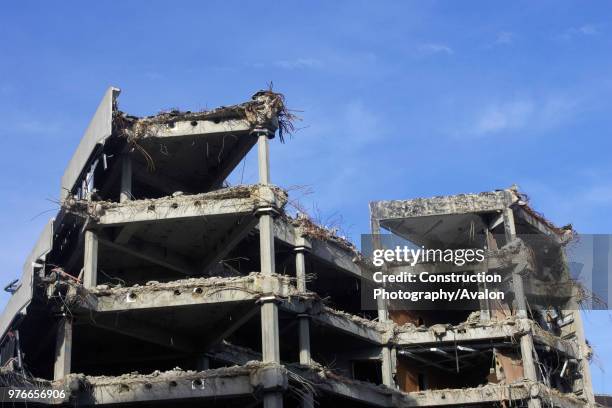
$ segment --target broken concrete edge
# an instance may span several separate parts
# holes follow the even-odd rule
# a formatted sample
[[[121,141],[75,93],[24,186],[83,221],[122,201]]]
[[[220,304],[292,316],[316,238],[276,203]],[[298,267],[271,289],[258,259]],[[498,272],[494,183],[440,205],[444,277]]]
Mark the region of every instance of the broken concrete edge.
[[[85,400],[92,403],[107,404],[121,402],[144,401],[165,395],[167,399],[219,397],[225,395],[237,396],[241,393],[250,394],[256,389],[267,391],[286,391],[290,381],[297,383],[297,387],[313,388],[347,398],[386,407],[443,406],[500,401],[513,401],[537,398],[550,402],[552,406],[569,407],[583,407],[587,404],[571,394],[565,394],[550,388],[541,383],[523,380],[510,384],[489,384],[472,388],[431,390],[408,393],[363,381],[346,378],[316,363],[309,365],[264,363],[250,360],[240,365],[202,371],[184,371],[178,368],[164,372],[156,371],[150,374],[131,373],[118,376],[88,376],[81,374],[71,374],[58,381],[40,381],[40,385],[67,391],[67,399],[50,401],[55,404],[68,402],[72,400]],[[258,353],[248,349],[229,345],[233,354],[228,359],[227,354],[220,356],[222,361],[235,360],[257,357]],[[230,379],[245,378],[249,380],[246,388],[244,382],[233,384]],[[213,381],[220,378],[226,379],[221,383]],[[213,353],[212,358],[220,357]]]
[[[478,317],[481,312],[474,312],[466,321],[457,325],[441,324],[417,327],[411,324],[395,325],[391,342],[401,348],[405,347],[429,345],[434,346],[446,342],[451,344],[469,341],[483,341],[495,339],[510,339],[518,344],[518,339],[527,334],[532,334],[535,342],[544,346],[549,347],[571,358],[579,359],[584,358],[588,359],[591,354],[588,346],[579,344],[574,341],[564,339],[546,331],[529,319],[523,319],[512,315],[502,320],[493,319],[482,322]]]
[[[225,200],[238,199],[253,200],[253,207],[263,206],[281,209],[285,206],[287,199],[287,192],[278,186],[254,184],[255,185],[239,185],[220,189],[205,193],[188,195],[177,192],[173,195],[154,199],[131,200],[122,203],[107,201],[79,200],[73,197],[69,197],[62,203],[62,210],[97,223],[105,214],[115,211],[127,211],[133,213],[154,211],[156,207],[164,208],[169,207],[183,209],[190,206],[199,207],[207,204]]]
[[[224,396],[253,395],[256,391],[283,392],[292,387],[298,388],[302,387],[384,407],[445,406],[505,401],[516,401],[537,398],[550,402],[552,406],[574,408],[588,406],[585,402],[570,394],[564,394],[541,383],[523,380],[510,384],[489,384],[471,388],[431,390],[407,393],[384,386],[347,378],[336,374],[330,370],[314,366],[286,365],[250,361],[245,364],[196,372],[177,369],[164,372],[156,371],[150,374],[131,373],[118,376],[89,376],[81,374],[71,374],[57,381],[41,381],[39,386],[66,391],[66,398],[44,401],[50,404],[63,404],[78,401],[86,401],[91,404],[102,405],[123,402],[148,401],[164,395],[166,399],[217,398]]]
[[[288,389],[289,382],[286,368],[276,363],[264,363],[260,361],[249,361],[244,364],[201,371],[186,371],[179,368],[164,372],[158,371],[148,374],[141,374],[136,372],[115,376],[92,376],[81,374],[70,374],[60,380],[44,382],[45,387],[65,391],[65,398],[45,401],[49,404],[81,403],[89,405],[97,405],[165,399],[215,398],[248,395],[264,392],[282,392]]]
[[[74,306],[75,311],[82,309],[88,312],[112,312],[133,309],[152,309],[174,305],[185,306],[206,303],[216,303],[251,300],[255,301],[264,296],[274,295],[280,301],[291,299],[298,299],[302,301],[320,301],[315,293],[308,292],[302,293],[298,291],[295,282],[296,278],[284,275],[254,272],[243,276],[190,278],[161,283],[157,281],[150,281],[143,285],[124,286],[120,285],[113,286],[104,284],[88,289],[79,282],[64,275],[49,276],[45,283],[48,301],[56,300],[58,292],[64,292],[62,299],[58,306],[67,307]],[[222,294],[228,298],[219,297]]]
[[[472,404],[473,403],[525,400],[532,398],[544,398],[553,402],[552,406],[574,408],[587,406],[585,402],[576,398],[573,394],[564,394],[541,383],[523,380],[510,384],[489,384],[471,388],[431,390],[407,393],[381,385],[347,378],[337,374],[331,369],[313,361],[309,366],[295,363],[284,364],[287,370],[299,379],[299,383],[306,383],[321,392],[326,392],[378,406],[391,407],[435,406]],[[250,349],[224,342],[212,351],[209,356],[231,364],[242,363],[251,359],[260,359],[260,354]]]
[[[501,211],[505,208],[511,207],[524,210],[526,214],[526,221],[535,224],[541,223],[546,230],[547,234],[556,236],[560,243],[566,243],[572,240],[575,233],[571,225],[557,227],[542,214],[532,209],[529,205],[529,198],[525,193],[519,192],[517,188],[512,187],[508,189],[477,193],[470,193],[403,200],[374,201],[369,204],[371,218],[379,221],[432,216]]]
[[[338,229],[324,226],[317,223],[308,215],[304,213],[299,213],[296,217],[292,217],[285,213],[285,220],[295,227],[299,236],[309,239],[332,243],[350,252],[359,260],[363,257],[355,245],[346,237],[338,235]]]
[[[371,218],[378,220],[387,220],[439,215],[446,215],[470,213],[477,213],[495,211],[500,211],[518,201],[518,197],[508,190],[499,190],[499,191],[475,193],[468,193],[444,196],[437,196],[425,198],[418,198],[406,200],[397,200],[375,201],[369,203]]]
[[[120,111],[114,105],[113,120],[113,133],[134,142],[141,138],[156,137],[166,128],[172,128],[178,122],[189,122],[208,121],[216,123],[235,120],[245,120],[248,124],[250,130],[265,129],[269,132],[269,136],[273,137],[274,132],[279,128],[282,142],[285,134],[291,134],[294,130],[293,121],[300,119],[287,108],[284,95],[280,93],[276,93],[271,90],[263,90],[254,94],[251,101],[231,106],[223,106],[209,111],[205,110],[197,112],[173,110],[162,112],[156,115],[144,117],[138,117],[126,114]]]
[[[577,398],[572,394],[565,394],[548,387],[542,383],[524,380],[511,384],[488,384],[470,388],[429,390],[416,392],[404,392],[381,385],[377,385],[362,381],[349,379],[338,375],[328,370],[319,370],[311,368],[306,370],[301,370],[300,375],[321,390],[340,395],[344,397],[369,403],[373,405],[390,407],[445,406],[486,403],[491,402],[527,400],[534,398],[544,399],[552,402],[551,406],[570,407],[585,407],[587,403]]]
[[[277,274],[270,276],[255,272],[245,276],[221,278],[194,278],[162,283],[153,281],[143,286],[137,285],[131,287],[100,285],[89,290],[71,279],[61,279],[50,282],[49,299],[55,299],[56,290],[62,286],[67,287],[66,293],[62,298],[61,307],[75,307],[74,312],[81,308],[88,314],[92,311],[105,312],[162,307],[172,304],[185,305],[210,302],[210,298],[216,294],[225,293],[228,297],[227,301],[246,300],[256,301],[263,296],[271,294],[276,296],[283,310],[296,313],[309,313],[315,322],[344,331],[377,344],[393,344],[399,347],[447,342],[482,340],[498,338],[510,338],[514,340],[527,333],[532,333],[536,342],[575,358],[589,357],[592,353],[589,348],[558,337],[544,330],[531,320],[510,316],[505,319],[481,321],[478,312],[472,313],[466,322],[456,325],[415,326],[411,324],[398,325],[392,322],[378,322],[325,306],[322,300],[314,293],[300,293],[295,286],[295,278]],[[236,294],[244,293],[245,297],[238,298]],[[211,302],[223,302],[215,297]],[[178,299],[183,293],[188,296]],[[163,291],[168,296],[160,296]]]
[[[47,282],[46,292],[49,301],[54,302],[57,309],[63,311],[68,308],[73,315],[90,317],[91,313],[112,313],[133,310],[156,309],[171,306],[181,307],[199,304],[206,304],[241,301],[254,303],[267,296],[274,296],[281,309],[289,313],[298,314],[308,313],[314,323],[325,326],[378,345],[383,343],[385,333],[389,332],[390,325],[377,322],[326,307],[323,300],[312,292],[299,292],[295,284],[295,278],[283,275],[269,275],[255,272],[246,276],[222,278],[195,278],[163,283],[153,281],[144,286],[136,285],[131,287],[100,285],[88,290],[79,283],[62,275],[58,275]]]
[[[343,319],[350,322],[370,328],[378,332],[383,333],[388,333],[394,325],[391,321],[385,322],[381,322],[372,320],[365,318],[339,310],[324,306],[322,311],[331,315],[337,318]]]

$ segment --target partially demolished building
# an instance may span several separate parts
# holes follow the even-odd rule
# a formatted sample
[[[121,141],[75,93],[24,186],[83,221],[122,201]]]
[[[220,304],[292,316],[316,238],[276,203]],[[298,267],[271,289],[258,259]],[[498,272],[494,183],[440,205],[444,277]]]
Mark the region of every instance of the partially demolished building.
[[[271,184],[268,143],[291,126],[282,95],[262,90],[246,103],[205,112],[168,112],[141,119],[117,110],[118,89],[108,89],[62,179],[61,210],[48,224],[26,262],[21,280],[10,288],[13,294],[1,318],[1,379],[4,387],[50,389],[63,392],[36,401],[41,404],[76,406],[102,405],[135,406],[156,402],[173,406],[274,407],[548,406],[571,407],[594,405],[588,366],[590,350],[584,338],[573,294],[567,295],[568,308],[549,310],[546,304],[526,303],[524,292],[533,290],[521,280],[525,274],[545,274],[557,279],[566,273],[562,247],[572,232],[552,226],[525,204],[521,195],[512,189],[489,193],[369,204],[374,235],[384,229],[416,243],[437,247],[465,245],[466,230],[486,243],[490,255],[486,268],[506,270],[513,289],[514,301],[503,304],[483,304],[476,310],[451,313],[394,310],[382,302],[376,310],[361,310],[362,282],[370,281],[375,268],[351,243],[302,216],[292,217],[286,212],[287,192]],[[257,148],[259,184],[227,186],[226,178],[252,148]],[[416,265],[412,268],[427,268],[436,273],[449,272],[447,265]],[[527,233],[547,242],[537,246],[519,237]],[[474,267],[466,264],[462,272],[474,273]]]

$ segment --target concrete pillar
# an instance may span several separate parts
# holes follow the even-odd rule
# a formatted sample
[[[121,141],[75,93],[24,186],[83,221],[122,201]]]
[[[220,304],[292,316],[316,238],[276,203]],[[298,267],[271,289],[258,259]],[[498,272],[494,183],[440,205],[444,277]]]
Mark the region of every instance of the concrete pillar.
[[[310,316],[307,314],[298,314],[299,324],[299,362],[303,365],[310,365],[312,360],[311,359],[310,334]],[[301,408],[314,408],[314,395],[309,391],[305,390],[303,396],[301,403]]]
[[[572,309],[572,313],[574,320],[574,325],[576,332],[576,338],[580,347],[580,372],[582,379],[583,395],[592,406],[595,406],[595,401],[592,384],[592,380],[588,358],[583,355],[583,351],[588,347],[586,343],[586,338],[585,338],[580,306],[575,302]]]
[[[310,316],[307,314],[298,314],[299,324],[299,346],[300,350],[299,355],[299,360],[300,364],[307,365],[311,363],[310,331]]]
[[[393,377],[393,371],[392,360],[393,362],[392,353],[392,349],[389,345],[382,347],[382,381],[384,385],[390,388],[395,388],[395,383]]]
[[[575,337],[580,347],[580,370],[583,395],[590,404],[594,406],[595,401],[592,384],[592,379],[590,370],[589,359],[582,353],[587,349],[587,345],[581,313],[581,308],[576,300],[578,297],[578,288],[573,287],[573,295],[567,305],[568,309],[564,309],[563,312],[564,316],[571,313],[574,321],[573,325],[575,333]],[[570,275],[568,267],[568,263],[566,254],[563,248],[559,248],[565,270],[564,274],[569,277]]]
[[[259,181],[260,184],[270,184],[269,152],[268,134],[267,131],[261,131],[256,133],[258,138],[258,159]]]
[[[491,305],[488,299],[483,299],[485,300],[480,300],[480,317],[481,321],[488,321],[492,318],[491,309]],[[483,232],[485,237],[485,241],[488,249],[488,245],[490,237],[490,231],[486,227]],[[478,286],[480,292],[485,292],[489,286],[486,283],[479,283]],[[488,274],[488,263],[486,259],[482,265],[482,272]]]
[[[298,314],[299,324],[299,363],[305,365],[310,365],[311,361],[310,332],[310,316],[307,314]],[[306,283],[306,269],[305,254],[311,247],[310,243],[303,237],[298,236],[295,249],[296,257],[296,274],[297,288],[299,292],[304,292],[307,290]],[[304,391],[301,403],[301,408],[314,408],[314,395],[309,391]]]
[[[395,388],[395,383],[393,378],[394,366],[393,368],[392,348],[386,345],[382,347],[381,358],[382,381],[384,385],[391,388]],[[382,243],[380,239],[380,224],[379,219],[371,218],[371,223],[372,243],[373,249],[382,249]],[[377,304],[378,320],[382,323],[389,321],[388,312],[388,306],[386,301],[382,299],[377,299]]]
[[[261,299],[262,304],[261,309],[262,348],[262,354],[263,362],[273,362],[280,363],[279,339],[278,308],[275,296],[269,296]]]
[[[296,246],[294,249],[296,256],[296,285],[299,292],[304,292],[307,290],[306,275],[306,253],[311,249],[311,245],[309,241],[302,236],[298,236],[296,240]]]
[[[305,292],[307,288],[306,287],[306,283],[305,260],[305,254],[303,250],[296,248],[296,282],[297,288],[299,292]]]
[[[278,309],[275,296],[265,296],[260,299],[261,304],[262,362],[272,362],[280,364],[279,332]],[[271,275],[275,273],[275,257],[273,216],[276,211],[272,208],[262,208],[258,210],[259,221],[260,243],[260,272],[265,275]],[[268,130],[254,132],[258,139],[258,158],[259,184],[266,185],[270,183],[269,155]],[[267,392],[264,396],[264,408],[283,408],[282,392]]]
[[[133,196],[132,193],[132,182],[133,178],[132,171],[132,161],[130,156],[128,153],[124,153],[121,159],[122,163],[121,174],[120,201],[121,202],[125,202],[131,200]]]
[[[73,327],[72,317],[63,317],[59,323],[56,341],[54,372],[54,380],[59,380],[70,374],[71,368],[72,337]]]
[[[274,238],[273,209],[263,209],[258,212],[259,218],[260,251],[260,272],[265,275],[271,275],[275,273],[275,259]]]
[[[96,233],[93,231],[88,230],[85,232],[84,243],[84,265],[83,284],[85,288],[94,288],[97,284],[98,249],[98,239]]]
[[[537,371],[534,358],[535,350],[532,334],[528,333],[520,338],[521,357],[523,362],[524,378],[536,382],[538,381]],[[519,263],[514,269],[512,275],[512,283],[515,296],[517,312],[517,316],[522,319],[527,319],[528,315],[522,277],[521,273],[525,270],[526,265]],[[505,208],[503,214],[506,243],[513,241],[516,237],[516,230],[512,208]],[[541,408],[541,400],[534,398],[528,401],[529,408]]]
[[[372,244],[374,250],[377,249],[382,249],[382,244],[380,238],[380,224],[378,219],[371,218],[371,222]],[[378,318],[380,322],[386,322],[388,319],[388,309],[386,300],[378,299],[377,304]],[[383,269],[384,267],[387,265],[383,265]]]

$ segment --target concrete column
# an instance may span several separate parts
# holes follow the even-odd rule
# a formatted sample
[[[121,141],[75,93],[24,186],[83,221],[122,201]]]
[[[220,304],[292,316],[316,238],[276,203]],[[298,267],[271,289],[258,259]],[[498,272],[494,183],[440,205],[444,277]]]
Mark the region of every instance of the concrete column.
[[[537,371],[534,359],[535,351],[532,334],[528,333],[520,338],[521,357],[523,362],[524,378],[536,382],[538,381]],[[515,296],[517,311],[517,316],[522,319],[527,319],[527,305],[525,297],[522,277],[521,273],[523,272],[526,265],[519,263],[514,269],[512,275],[512,282]],[[511,208],[505,208],[503,213],[505,238],[508,244],[516,238],[516,231],[513,212]],[[541,408],[541,402],[538,398],[528,400],[528,408]]]
[[[93,231],[88,230],[85,232],[84,243],[84,265],[83,284],[85,288],[94,288],[97,284],[98,249],[98,239],[96,233]]]
[[[299,346],[300,350],[299,355],[299,360],[300,364],[307,365],[311,364],[311,355],[309,323],[310,316],[307,314],[298,314],[299,324]]]
[[[297,288],[299,292],[306,292],[306,281],[305,260],[305,255],[304,250],[300,248],[300,249],[296,248],[296,282]]]
[[[71,368],[72,337],[73,325],[72,318],[68,317],[65,317],[59,322],[56,340],[54,371],[54,380],[59,380],[70,374]]]
[[[384,385],[390,388],[395,388],[395,385],[393,377],[393,371],[392,360],[393,362],[392,353],[392,349],[389,345],[382,347],[382,381]]]
[[[303,365],[310,365],[312,360],[311,359],[310,334],[310,316],[306,314],[298,314],[299,324],[299,362]],[[301,408],[314,408],[314,395],[309,391],[305,391],[301,402]]]
[[[310,332],[310,316],[307,314],[298,314],[299,324],[299,362],[303,365],[309,365],[311,361]],[[305,254],[310,247],[310,243],[303,237],[299,236],[297,240],[295,249],[296,257],[296,274],[297,288],[299,292],[304,292],[307,290],[306,283],[306,269]],[[314,408],[314,395],[310,392],[305,390],[301,403],[301,408]]]
[[[492,318],[491,309],[491,305],[488,299],[480,300],[480,317],[481,321],[488,321]],[[485,241],[488,249],[488,245],[490,234],[489,229],[485,227],[483,231],[485,237]],[[482,272],[487,273],[489,272],[488,267],[488,262],[486,259],[482,266]],[[479,283],[479,291],[484,292],[489,286],[485,283]]]
[[[384,385],[391,388],[395,388],[395,383],[393,377],[394,368],[393,367],[392,348],[386,345],[382,347],[381,358],[382,381]],[[371,218],[371,228],[373,249],[382,249],[382,243],[380,237],[380,224],[379,219]],[[378,320],[382,323],[389,321],[388,314],[388,306],[386,301],[382,299],[378,299],[377,302]]]
[[[262,342],[262,354],[263,362],[273,362],[280,363],[279,339],[278,308],[276,302],[276,298],[273,296],[269,296],[261,299],[262,304],[261,308]]]
[[[590,404],[594,406],[595,402],[592,384],[592,380],[588,358],[582,354],[588,348],[586,340],[580,306],[576,300],[578,295],[576,287],[573,287],[573,295],[567,306],[569,309],[562,310],[564,315],[571,313],[574,321],[573,325],[575,333],[575,337],[580,347],[580,370],[583,393],[584,396]],[[569,277],[568,263],[566,254],[563,248],[559,248],[565,270],[564,275]]]
[[[307,314],[298,314],[299,324],[299,345],[300,349],[299,358],[300,364],[308,365],[311,361],[310,340],[310,329],[309,320],[310,316]],[[306,291],[306,282],[305,245],[302,245],[295,248],[296,254],[296,269],[297,287],[300,292]]]
[[[120,195],[120,202],[125,202],[131,200],[133,196],[132,193],[132,182],[133,178],[132,169],[132,161],[130,156],[128,153],[124,153],[121,158],[122,164]]]
[[[270,184],[269,152],[268,134],[267,131],[262,131],[257,133],[258,141],[258,159],[259,181],[260,184]]]
[[[280,364],[279,331],[278,310],[275,296],[266,296],[260,299],[261,303],[262,362],[274,362]],[[265,275],[271,275],[275,273],[275,258],[273,217],[275,210],[271,208],[263,208],[258,211],[260,239],[260,265],[261,273]],[[258,159],[259,183],[263,185],[270,184],[269,154],[268,135],[267,129],[255,133],[258,138]],[[267,392],[264,396],[264,408],[283,408],[282,392]]]
[[[371,225],[372,241],[373,249],[382,249],[382,244],[380,238],[380,224],[378,219],[371,218]],[[380,322],[386,322],[388,319],[388,311],[387,302],[381,299],[377,299],[377,304],[378,318]]]
[[[507,242],[508,243],[516,238],[516,231],[513,210],[508,207],[503,210],[504,228],[505,237]]]
[[[259,212],[259,224],[260,246],[260,272],[265,275],[271,275],[275,273],[275,258],[274,235],[273,213],[271,209],[269,211],[263,210]]]
[[[306,253],[311,249],[311,245],[309,241],[302,236],[298,236],[296,240],[296,246],[294,250],[296,254],[296,285],[299,292],[304,292],[307,290],[306,275]]]

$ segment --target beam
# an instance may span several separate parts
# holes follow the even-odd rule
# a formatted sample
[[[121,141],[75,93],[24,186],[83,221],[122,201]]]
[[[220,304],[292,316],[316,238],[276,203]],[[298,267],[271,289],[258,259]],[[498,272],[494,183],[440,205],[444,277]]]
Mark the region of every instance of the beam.
[[[425,198],[420,198],[409,200],[376,201],[370,203],[370,213],[373,218],[381,221],[395,219],[402,219],[428,216],[491,212],[501,211],[513,202],[516,201],[516,197],[509,197],[506,191],[496,191],[476,194],[462,194],[454,196],[448,196]]]
[[[247,366],[221,368],[193,373],[178,371],[168,371],[155,376],[145,375],[132,375],[129,380],[119,377],[92,377],[88,376],[83,379],[85,387],[77,387],[75,404],[79,406],[121,404],[130,404],[141,402],[174,401],[215,401],[220,399],[237,398],[253,398],[259,389],[264,390],[286,390],[288,386],[287,372],[283,367],[273,365],[252,364]]]
[[[310,309],[310,315],[311,323],[328,327],[346,334],[369,342],[375,344],[384,344],[383,338],[385,331],[389,328],[383,324],[335,310],[316,304],[310,304],[293,299],[289,299],[282,302],[280,306],[282,309],[292,313],[306,313]]]
[[[454,342],[479,341],[486,341],[496,339],[500,339],[511,338],[520,336],[530,330],[529,324],[524,320],[517,320],[513,322],[504,323],[493,320],[489,322],[471,327],[460,326],[442,327],[438,326],[424,330],[416,328],[403,330],[395,334],[394,342],[400,346],[423,345],[423,346],[430,345],[434,346],[444,343],[453,344]]]
[[[200,349],[192,340],[190,337],[179,334],[174,334],[165,329],[150,323],[143,323],[142,321],[131,318],[121,314],[117,314],[107,315],[97,314],[90,322],[96,326],[111,331],[117,332],[143,341],[163,346],[178,351],[194,353]]]
[[[204,349],[208,349],[213,346],[225,340],[257,314],[260,310],[254,305],[248,303],[246,307],[238,307],[229,315],[231,323],[226,327],[223,328],[220,333],[215,333],[213,338],[204,342],[205,344]]]
[[[256,138],[250,135],[246,136],[239,136],[238,145],[232,151],[231,155],[221,163],[223,166],[217,175],[213,179],[211,185],[215,188],[220,187],[225,180],[233,170],[248,153],[256,142]]]
[[[242,198],[207,199],[205,195],[196,195],[194,196],[181,196],[175,200],[166,198],[153,200],[137,200],[121,205],[106,209],[97,222],[98,226],[116,226],[131,223],[161,221],[207,217],[222,215],[248,214],[254,212],[257,201],[254,197]]]
[[[115,244],[123,245],[127,244],[132,237],[138,230],[140,226],[137,222],[133,224],[127,224],[121,227],[114,240]]]
[[[133,242],[129,244],[119,244],[111,240],[104,238],[99,238],[100,243],[110,248],[118,250],[128,254],[158,265],[189,276],[198,275],[202,275],[193,263],[186,261],[186,257],[162,247],[142,241]]]
[[[524,209],[519,206],[513,206],[516,215],[521,219],[530,225],[538,231],[544,235],[548,237],[555,243],[560,245],[565,241],[560,237],[558,233],[554,231],[543,222],[539,220]]]
[[[174,121],[172,127],[166,125],[162,125],[157,128],[155,132],[148,134],[146,138],[165,138],[169,139],[174,138],[201,136],[211,136],[223,134],[235,134],[250,131],[251,126],[246,119],[232,119],[228,120],[217,121],[209,120],[180,120]]]
[[[341,247],[332,242],[313,239],[308,241],[310,241],[311,247],[309,251],[312,258],[325,263],[343,272],[358,278],[370,278],[367,272],[362,269],[362,267],[355,262],[355,258],[356,254],[352,251]],[[300,247],[303,238],[300,233],[297,227],[283,217],[278,217],[274,219],[274,231],[276,239],[291,247]]]
[[[251,232],[258,222],[257,218],[250,215],[247,215],[239,220],[223,239],[218,240],[215,246],[211,251],[211,255],[207,256],[201,264],[201,269],[203,272],[207,271],[210,267],[218,263],[232,250]]]
[[[288,279],[280,276],[264,276],[260,274],[255,273],[237,278],[192,278],[188,280],[157,284],[152,291],[150,287],[145,286],[95,290],[90,292],[97,298],[95,312],[117,312],[129,310],[164,308],[209,304],[236,304],[240,302],[252,303],[259,299],[266,290],[280,297],[286,297],[297,294],[294,288],[290,287]],[[82,302],[82,307],[91,309],[90,302]],[[85,298],[81,296],[77,300]]]

